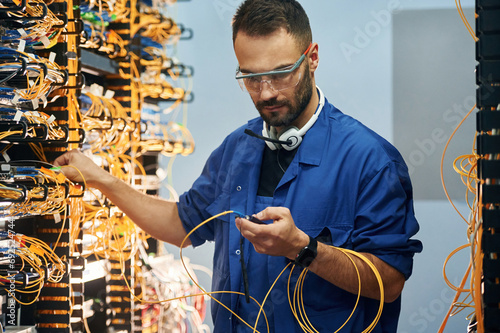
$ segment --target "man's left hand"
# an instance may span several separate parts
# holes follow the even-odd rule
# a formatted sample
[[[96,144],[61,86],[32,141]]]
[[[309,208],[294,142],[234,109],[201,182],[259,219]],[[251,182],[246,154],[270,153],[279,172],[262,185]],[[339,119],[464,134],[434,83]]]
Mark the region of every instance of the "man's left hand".
[[[254,216],[263,221],[272,220],[274,223],[264,224],[258,224],[242,218],[236,218],[236,225],[242,235],[252,243],[256,252],[274,256],[285,256],[293,261],[298,252],[309,243],[309,238],[304,232],[297,228],[288,208],[280,207],[269,207]]]

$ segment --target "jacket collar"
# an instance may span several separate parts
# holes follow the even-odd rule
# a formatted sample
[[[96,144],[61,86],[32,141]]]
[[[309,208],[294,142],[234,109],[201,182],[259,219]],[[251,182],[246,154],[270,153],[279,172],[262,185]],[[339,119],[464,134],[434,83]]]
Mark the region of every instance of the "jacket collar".
[[[330,137],[329,133],[330,131],[329,119],[331,115],[333,106],[329,104],[326,97],[322,112],[319,114],[318,119],[310,129],[305,134],[297,152],[296,158],[299,163],[317,166],[320,164],[326,146]],[[245,134],[246,140],[245,140],[248,145],[249,151],[253,151],[261,154],[265,146],[265,142],[259,139],[253,138]],[[258,117],[249,121],[247,127],[248,128],[256,133],[260,134],[262,130],[263,122],[262,118]]]

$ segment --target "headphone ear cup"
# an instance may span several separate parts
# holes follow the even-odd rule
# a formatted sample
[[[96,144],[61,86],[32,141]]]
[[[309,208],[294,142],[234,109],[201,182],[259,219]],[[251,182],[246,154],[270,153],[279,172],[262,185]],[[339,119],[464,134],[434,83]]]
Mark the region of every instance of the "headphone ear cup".
[[[300,144],[302,140],[302,136],[299,132],[299,129],[296,127],[291,127],[287,129],[280,135],[279,140],[282,141],[290,141],[290,143],[288,144],[281,144],[282,147],[287,150],[290,151],[298,147]]]

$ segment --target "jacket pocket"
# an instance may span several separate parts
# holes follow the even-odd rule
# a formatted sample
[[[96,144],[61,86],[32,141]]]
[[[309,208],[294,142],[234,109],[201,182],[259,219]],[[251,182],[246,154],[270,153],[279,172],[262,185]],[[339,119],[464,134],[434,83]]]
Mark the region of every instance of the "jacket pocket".
[[[339,210],[332,206],[330,207],[310,207],[297,210],[292,210],[292,216],[297,227],[312,237],[328,245],[332,245],[337,247],[352,248],[351,240],[353,229],[353,221],[343,216],[339,216],[338,212]]]

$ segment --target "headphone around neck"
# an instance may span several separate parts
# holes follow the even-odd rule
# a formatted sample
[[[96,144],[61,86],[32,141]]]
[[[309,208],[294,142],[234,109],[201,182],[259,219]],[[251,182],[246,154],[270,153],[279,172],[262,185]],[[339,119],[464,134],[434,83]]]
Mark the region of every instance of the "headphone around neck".
[[[263,126],[262,135],[267,145],[271,150],[275,150],[281,147],[289,151],[290,151],[298,147],[302,141],[302,138],[309,129],[313,126],[322,110],[325,102],[325,98],[322,92],[319,87],[316,87],[318,91],[319,95],[319,102],[318,107],[316,111],[304,126],[300,129],[294,126],[288,128],[278,137],[276,129],[271,126],[269,130],[267,124],[263,121]]]

